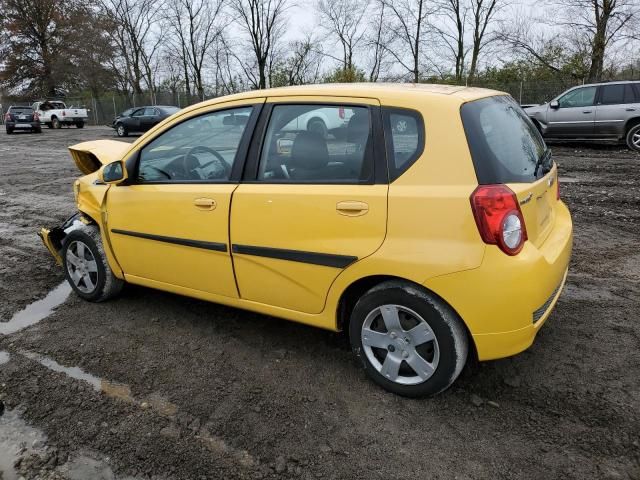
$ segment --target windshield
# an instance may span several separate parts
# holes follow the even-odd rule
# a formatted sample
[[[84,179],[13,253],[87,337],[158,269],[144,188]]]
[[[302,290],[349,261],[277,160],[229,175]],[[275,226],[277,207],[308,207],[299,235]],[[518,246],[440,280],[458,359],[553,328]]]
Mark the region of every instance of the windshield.
[[[538,130],[521,108],[510,96],[502,95],[482,99],[464,104],[461,110],[462,119],[479,184],[518,183],[527,183],[532,182],[545,175],[552,166],[551,156]]]

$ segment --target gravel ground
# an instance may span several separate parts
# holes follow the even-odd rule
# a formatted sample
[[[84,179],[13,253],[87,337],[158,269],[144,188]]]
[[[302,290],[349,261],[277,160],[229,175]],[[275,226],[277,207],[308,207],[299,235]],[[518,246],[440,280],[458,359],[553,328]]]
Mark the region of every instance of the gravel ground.
[[[0,396],[6,411],[0,419],[0,478],[82,479],[389,478],[473,479],[488,478],[640,479],[640,248],[640,156],[617,146],[554,145],[553,150],[561,172],[561,191],[573,214],[575,226],[574,254],[566,289],[534,345],[518,357],[468,366],[454,387],[434,399],[408,400],[382,391],[364,377],[340,335],[153,290],[129,287],[118,301],[89,305],[73,295],[40,323],[0,338]],[[35,235],[36,227],[56,224],[73,212],[72,180],[78,175],[65,146],[82,141],[113,136],[108,128],[45,130],[42,135],[0,135],[0,322],[8,322],[15,313],[60,285],[64,276]]]

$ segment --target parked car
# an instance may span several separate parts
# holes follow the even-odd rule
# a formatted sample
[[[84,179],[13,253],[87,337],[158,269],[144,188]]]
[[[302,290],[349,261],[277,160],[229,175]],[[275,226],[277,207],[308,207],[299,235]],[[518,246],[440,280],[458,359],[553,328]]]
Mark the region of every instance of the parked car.
[[[545,138],[552,139],[591,140],[612,140],[625,142],[630,149],[640,152],[640,81],[625,81],[583,85],[572,88],[541,106],[524,108]]]
[[[65,103],[61,101],[46,100],[36,102],[31,106],[39,115],[41,123],[43,123],[49,128],[59,129],[63,126],[69,126],[74,125],[78,128],[83,128],[88,117],[88,113],[85,108],[67,107]]]
[[[114,121],[112,125],[116,132],[117,136],[122,137],[126,137],[129,133],[140,132],[146,132],[166,118],[181,110],[177,107],[173,106],[146,106],[144,107],[134,108],[126,110],[119,115]]]
[[[30,107],[26,106],[10,106],[7,111],[4,118],[6,133],[11,134],[16,130],[20,130],[38,133],[41,133],[41,126],[38,114]]]
[[[334,331],[347,331],[353,351],[368,375],[382,387],[402,395],[419,396],[443,391],[457,378],[470,355],[485,361],[513,355],[528,348],[552,311],[565,283],[572,245],[572,220],[558,190],[558,170],[538,130],[511,97],[501,92],[460,87],[373,85],[318,85],[249,92],[213,100],[184,109],[132,144],[111,140],[90,141],[69,147],[72,157],[85,176],[74,182],[78,212],[61,226],[40,230],[42,241],[61,265],[74,291],[87,301],[100,302],[116,296],[127,282],[238,307]],[[289,124],[330,109],[349,118],[342,133],[328,140],[308,126],[291,132]]]

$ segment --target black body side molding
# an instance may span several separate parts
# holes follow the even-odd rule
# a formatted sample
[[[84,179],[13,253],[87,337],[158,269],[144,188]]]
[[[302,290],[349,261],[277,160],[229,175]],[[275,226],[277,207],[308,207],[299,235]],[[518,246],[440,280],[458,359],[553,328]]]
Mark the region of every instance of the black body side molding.
[[[359,259],[354,256],[311,252],[283,249],[233,244],[232,249],[233,253],[272,258],[311,264],[339,268],[345,268]]]
[[[115,229],[111,229],[112,233],[140,238],[174,244],[222,252],[227,252],[227,246],[225,243],[211,242],[172,237],[149,234],[138,232]]]

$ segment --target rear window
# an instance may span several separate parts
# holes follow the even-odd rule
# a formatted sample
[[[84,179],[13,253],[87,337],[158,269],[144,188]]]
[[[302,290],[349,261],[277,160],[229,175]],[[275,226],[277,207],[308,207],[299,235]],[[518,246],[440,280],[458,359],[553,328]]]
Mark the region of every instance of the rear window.
[[[10,107],[8,111],[14,114],[29,114],[33,113],[33,111],[32,107],[17,107],[13,106],[15,107]]]
[[[494,96],[464,104],[461,109],[461,116],[479,184],[516,183],[528,183],[542,177],[551,166],[551,160],[544,142],[536,127],[516,102],[510,96]]]

